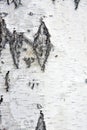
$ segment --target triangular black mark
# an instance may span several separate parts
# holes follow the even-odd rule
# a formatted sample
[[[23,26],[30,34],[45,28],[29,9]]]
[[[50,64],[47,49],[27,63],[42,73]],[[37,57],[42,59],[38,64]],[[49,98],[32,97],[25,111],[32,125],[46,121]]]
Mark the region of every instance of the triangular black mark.
[[[45,69],[45,65],[46,63],[51,50],[51,48],[50,35],[48,30],[44,22],[42,20],[41,23],[39,27],[38,31],[35,36],[34,41],[34,46],[33,47],[35,51],[38,61],[38,62],[40,66],[42,71],[46,70]]]
[[[19,61],[21,50],[23,43],[23,35],[21,34],[17,34],[16,30],[14,30],[12,35],[12,39],[11,37],[9,44],[10,42],[10,52],[11,52],[14,64],[18,70],[19,66]]]
[[[46,127],[44,119],[44,113],[43,115],[42,111],[40,111],[40,115],[38,120],[37,127],[36,126],[35,130],[46,130]]]
[[[7,28],[6,25],[5,20],[0,17],[0,57],[1,55],[2,50],[5,48],[6,43],[10,40],[11,36],[11,34]]]
[[[79,9],[78,8],[78,7],[80,0],[74,0],[75,6],[75,10]]]

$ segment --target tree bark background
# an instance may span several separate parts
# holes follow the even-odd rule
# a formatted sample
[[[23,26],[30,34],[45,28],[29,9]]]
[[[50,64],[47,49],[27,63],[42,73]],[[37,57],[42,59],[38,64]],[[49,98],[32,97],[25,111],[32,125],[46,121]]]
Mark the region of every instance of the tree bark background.
[[[0,129],[3,130],[4,128],[8,130],[35,130],[39,116],[39,109],[37,108],[37,104],[41,104],[42,108],[41,108],[44,114],[44,118],[46,125],[46,130],[87,130],[87,85],[86,81],[87,77],[87,21],[87,0],[80,1],[78,9],[76,11],[75,8],[74,1],[68,0],[63,1],[61,0],[56,0],[54,4],[51,0],[22,0],[22,4],[18,9],[14,9],[14,5],[12,3],[10,6],[5,3],[5,1],[0,1],[0,13],[5,12],[9,14],[4,18],[6,21],[8,29],[12,32],[14,27],[18,32],[24,32],[25,36],[33,41],[36,33],[40,24],[40,20],[42,17],[48,29],[51,36],[51,43],[53,44],[53,48],[48,59],[46,66],[45,72],[42,72],[37,62],[31,68],[27,68],[22,63],[20,69],[16,69],[13,65],[13,63],[8,44],[6,44],[6,48],[2,51],[2,54],[0,60],[0,95],[3,95],[4,100],[0,107],[1,112],[2,116],[2,122],[0,126]],[[9,93],[6,93],[5,88],[5,76],[8,71],[10,71],[9,76],[10,81],[9,84],[10,86]],[[31,89],[31,83],[35,83],[34,90]],[[27,55],[30,55],[30,47],[29,52]],[[36,85],[37,83],[40,85]]]

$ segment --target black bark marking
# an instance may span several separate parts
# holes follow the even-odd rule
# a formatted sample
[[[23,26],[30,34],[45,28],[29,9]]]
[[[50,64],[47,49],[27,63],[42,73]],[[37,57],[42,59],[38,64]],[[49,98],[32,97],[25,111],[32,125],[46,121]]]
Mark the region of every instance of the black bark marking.
[[[42,111],[40,111],[40,114],[37,125],[35,129],[36,130],[46,130],[46,127],[44,119],[44,113],[43,115]]]
[[[32,63],[36,60],[32,57],[30,58],[24,58],[24,60],[28,68],[30,68]]]
[[[14,30],[13,33],[12,37],[10,41],[10,45],[9,43],[10,47],[10,50],[14,64],[18,70],[19,67],[19,61],[21,50],[23,43],[23,34],[19,33],[21,34],[17,34],[16,30]]]
[[[3,101],[3,95],[1,95],[0,100],[0,106]]]
[[[74,0],[75,6],[75,10],[79,9],[78,8],[78,7],[80,0]]]
[[[48,30],[44,22],[42,21],[41,20],[41,25],[39,27],[38,31],[35,36],[34,40],[34,44],[33,47],[37,57],[37,59],[42,71],[46,70],[45,69],[45,65],[49,56],[51,49],[52,45],[51,47],[50,36],[50,35]]]
[[[10,71],[8,71],[5,76],[5,83],[6,89],[5,87],[7,93],[9,90],[9,86],[10,88],[9,83],[9,79],[10,81],[9,76]]]

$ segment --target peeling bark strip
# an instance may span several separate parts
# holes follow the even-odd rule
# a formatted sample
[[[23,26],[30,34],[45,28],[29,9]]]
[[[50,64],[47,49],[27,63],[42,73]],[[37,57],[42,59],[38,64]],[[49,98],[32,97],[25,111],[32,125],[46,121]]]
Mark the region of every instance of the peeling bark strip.
[[[9,79],[10,81],[9,76],[10,71],[8,71],[5,76],[5,83],[6,89],[5,87],[6,91],[7,93],[9,90]]]
[[[44,118],[44,113],[43,115],[42,111],[40,111],[40,116],[38,120],[37,126],[35,130],[46,130],[46,128]]]
[[[37,34],[35,35],[33,48],[34,48],[38,61],[38,62],[40,66],[42,71],[46,70],[45,69],[45,65],[46,63],[51,50],[51,48],[50,35],[46,26],[44,22],[42,21],[41,20],[41,25],[39,27]]]
[[[75,6],[75,11],[77,9],[79,4],[80,0],[74,0]]]

